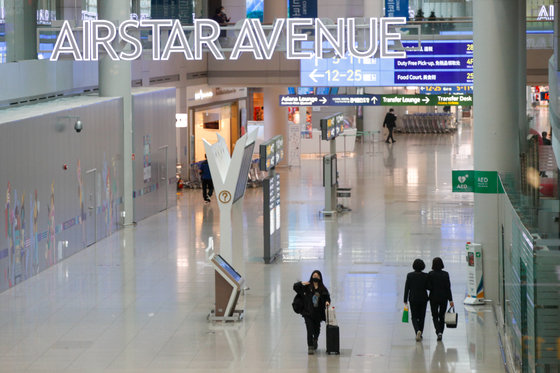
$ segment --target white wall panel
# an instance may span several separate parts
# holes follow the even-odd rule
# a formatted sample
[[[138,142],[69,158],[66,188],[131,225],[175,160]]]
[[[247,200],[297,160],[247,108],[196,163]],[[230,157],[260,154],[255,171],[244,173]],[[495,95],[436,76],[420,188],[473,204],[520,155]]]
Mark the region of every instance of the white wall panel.
[[[88,169],[97,168],[101,184],[109,187],[96,202],[97,212],[97,241],[117,230],[123,184],[117,179],[122,171],[122,156],[120,152],[122,141],[122,100],[83,96],[56,100],[51,102],[0,110],[0,183],[3,199],[3,212],[0,216],[0,225],[5,231],[0,237],[0,272],[7,275],[0,277],[0,291],[25,280],[82,249],[86,246],[83,229],[89,221],[87,216],[85,174]],[[77,133],[72,126],[79,117],[85,127],[81,133]],[[35,190],[39,208],[35,224],[33,217],[33,207]],[[52,195],[54,209],[51,215],[51,185],[55,185]],[[81,167],[81,179],[78,172],[78,161]],[[80,205],[79,190],[84,204]],[[54,230],[48,229],[53,221]],[[55,234],[48,236],[49,230]],[[8,194],[11,201],[7,204]]]

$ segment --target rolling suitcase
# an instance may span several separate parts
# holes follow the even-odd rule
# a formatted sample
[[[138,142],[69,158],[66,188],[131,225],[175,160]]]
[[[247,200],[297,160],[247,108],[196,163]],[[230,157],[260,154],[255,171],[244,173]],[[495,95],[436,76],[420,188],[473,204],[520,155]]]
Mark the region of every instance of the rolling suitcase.
[[[327,323],[326,330],[326,350],[327,354],[340,354],[340,343],[339,326],[337,325],[334,307],[327,307],[326,312],[326,319]]]

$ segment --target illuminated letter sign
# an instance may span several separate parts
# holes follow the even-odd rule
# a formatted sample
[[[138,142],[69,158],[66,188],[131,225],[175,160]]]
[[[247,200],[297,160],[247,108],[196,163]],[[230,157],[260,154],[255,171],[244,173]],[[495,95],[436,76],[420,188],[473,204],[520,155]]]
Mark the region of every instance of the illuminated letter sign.
[[[548,12],[547,11],[547,7],[546,5],[542,5],[539,12],[537,19],[537,21],[545,20],[549,21],[553,21],[554,19],[554,5],[549,5]]]
[[[407,57],[405,51],[400,49],[401,33],[389,31],[407,23],[405,17],[387,17],[361,20],[338,18],[335,24],[329,20],[314,18],[277,18],[272,26],[264,26],[256,19],[245,19],[238,30],[235,42],[228,59],[237,60],[242,53],[252,53],[256,60],[270,60],[279,43],[285,44],[286,58],[300,60],[326,57],[325,49],[333,51],[339,59],[347,55],[358,58],[369,58],[375,56],[379,44],[380,58],[394,59]],[[68,20],[64,22],[54,46],[50,61],[57,61],[61,55],[67,54],[77,61],[98,61],[101,49],[110,59],[129,61],[137,59],[143,54],[143,46],[139,36],[142,28],[151,31],[151,52],[153,61],[168,60],[172,53],[183,53],[185,60],[202,60],[204,51],[208,51],[218,60],[224,60],[225,56],[219,41],[221,29],[219,23],[209,19],[196,19],[193,26],[183,27],[179,20],[126,20],[118,26],[107,20],[84,20],[80,46]],[[302,48],[302,43],[314,44],[313,48]],[[161,35],[164,31],[168,35],[163,44]]]

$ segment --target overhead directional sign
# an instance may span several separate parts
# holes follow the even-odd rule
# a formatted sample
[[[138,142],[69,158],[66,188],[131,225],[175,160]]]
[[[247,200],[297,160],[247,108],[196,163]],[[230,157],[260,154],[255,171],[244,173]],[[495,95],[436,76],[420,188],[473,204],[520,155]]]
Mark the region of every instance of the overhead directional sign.
[[[417,41],[403,40],[402,44],[406,51],[407,58],[396,58],[392,60],[373,58],[352,58],[348,56],[341,58],[330,58],[302,60],[300,67],[300,85],[329,87],[334,86],[424,86],[472,86],[474,77],[473,68],[473,42],[469,40],[442,40],[422,41],[420,48]]]
[[[473,93],[473,85],[466,85],[464,86],[419,86],[419,90],[421,94],[458,94]]]
[[[472,94],[456,95],[441,95],[435,94],[427,95],[423,94],[415,95],[403,95],[397,94],[379,95],[365,94],[363,95],[283,95],[279,96],[279,102],[280,106],[439,106],[471,106],[473,102],[473,98]]]

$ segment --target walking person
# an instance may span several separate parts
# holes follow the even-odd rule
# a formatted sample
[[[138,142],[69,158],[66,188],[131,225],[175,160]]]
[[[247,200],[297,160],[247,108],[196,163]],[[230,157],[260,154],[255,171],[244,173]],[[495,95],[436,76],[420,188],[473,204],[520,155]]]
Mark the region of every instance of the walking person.
[[[390,144],[389,139],[391,139],[392,143],[396,142],[393,137],[393,131],[396,126],[396,122],[397,118],[394,114],[394,110],[392,107],[386,115],[383,123],[383,127],[387,127],[389,133],[385,142]]]
[[[425,263],[420,259],[415,259],[412,266],[415,271],[408,273],[405,285],[404,294],[404,304],[410,303],[410,309],[412,322],[416,336],[416,341],[421,341],[423,332],[426,309],[428,300],[428,295],[427,291],[428,287],[428,274],[422,271],[425,269]]]
[[[429,272],[428,277],[428,284],[430,291],[429,299],[433,322],[437,337],[437,341],[441,341],[445,325],[445,315],[448,301],[450,302],[450,306],[453,307],[454,305],[451,291],[450,280],[448,272],[443,271],[444,265],[442,259],[439,257],[435,257],[432,262],[432,271]]]
[[[307,338],[308,354],[313,355],[318,346],[318,340],[320,332],[320,325],[321,321],[326,321],[325,311],[331,301],[328,289],[324,286],[322,274],[319,270],[314,270],[308,282],[297,282],[293,285],[293,289],[303,297],[304,308],[301,313],[305,322],[307,333]]]
[[[210,171],[206,155],[205,156],[205,160],[201,162],[199,167],[199,171],[201,178],[203,197],[205,203],[210,203],[210,197],[212,196],[214,188]]]

